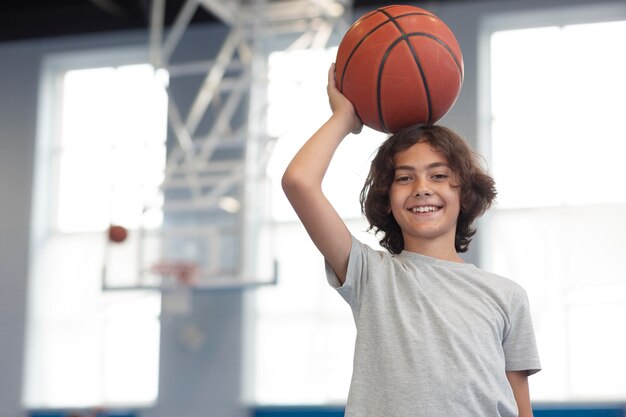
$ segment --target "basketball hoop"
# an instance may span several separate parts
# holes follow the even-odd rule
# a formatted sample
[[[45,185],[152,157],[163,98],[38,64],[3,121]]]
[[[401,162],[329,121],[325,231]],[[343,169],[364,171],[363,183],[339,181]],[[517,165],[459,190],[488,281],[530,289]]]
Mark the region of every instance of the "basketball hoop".
[[[150,268],[151,272],[166,277],[172,277],[179,283],[186,286],[190,286],[196,284],[200,276],[200,268],[196,263],[189,261],[162,261],[155,264]]]

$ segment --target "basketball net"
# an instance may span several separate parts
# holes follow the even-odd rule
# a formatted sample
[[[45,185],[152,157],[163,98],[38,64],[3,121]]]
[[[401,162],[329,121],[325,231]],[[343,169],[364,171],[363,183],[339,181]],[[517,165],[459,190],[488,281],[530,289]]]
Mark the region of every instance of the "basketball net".
[[[176,280],[181,286],[192,286],[197,283],[200,276],[200,268],[196,263],[189,261],[162,261],[152,265],[151,272],[162,276],[163,277],[170,277]]]
[[[192,288],[198,281],[200,277],[200,268],[196,263],[189,261],[163,261],[152,265],[151,272],[157,274],[166,279],[170,277],[170,282],[162,282],[162,287],[165,291],[162,294],[163,299],[162,304],[164,310],[171,314],[180,315],[190,315],[192,311]],[[173,286],[170,284],[178,284]]]

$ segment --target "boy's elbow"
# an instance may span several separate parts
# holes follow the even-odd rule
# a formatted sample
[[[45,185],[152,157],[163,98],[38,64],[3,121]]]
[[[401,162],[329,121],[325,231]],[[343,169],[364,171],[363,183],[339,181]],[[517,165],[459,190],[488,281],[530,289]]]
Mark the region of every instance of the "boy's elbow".
[[[293,175],[290,170],[287,170],[283,175],[281,181],[281,185],[284,192],[288,195],[291,189],[292,190],[295,186],[296,182]]]
[[[309,185],[307,180],[307,176],[300,170],[289,168],[284,173],[281,181],[281,185],[283,190],[287,196],[302,190],[306,189]]]

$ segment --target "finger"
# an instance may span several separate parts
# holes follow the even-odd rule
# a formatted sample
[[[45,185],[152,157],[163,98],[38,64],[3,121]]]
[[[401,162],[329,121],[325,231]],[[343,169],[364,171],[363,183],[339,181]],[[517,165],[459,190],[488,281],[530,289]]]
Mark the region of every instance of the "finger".
[[[335,85],[335,63],[332,63],[329,70],[328,77],[328,85],[330,88],[330,86],[334,87]]]

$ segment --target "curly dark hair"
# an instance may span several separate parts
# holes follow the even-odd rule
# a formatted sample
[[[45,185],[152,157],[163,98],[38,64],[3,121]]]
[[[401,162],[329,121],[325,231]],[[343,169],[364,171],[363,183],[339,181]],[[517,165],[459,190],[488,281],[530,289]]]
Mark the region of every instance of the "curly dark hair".
[[[389,191],[394,179],[395,171],[393,159],[398,152],[405,150],[418,143],[425,142],[445,157],[452,171],[456,173],[460,182],[460,211],[457,221],[455,240],[455,248],[458,253],[466,252],[476,231],[473,225],[474,220],[483,214],[491,205],[497,194],[493,178],[486,172],[480,163],[480,156],[472,150],[465,140],[448,128],[436,125],[420,125],[406,128],[396,133],[383,142],[371,164],[369,173],[360,195],[361,210],[370,224],[368,230],[384,234],[379,244],[393,254],[399,254],[404,248],[403,232],[390,210]]]

